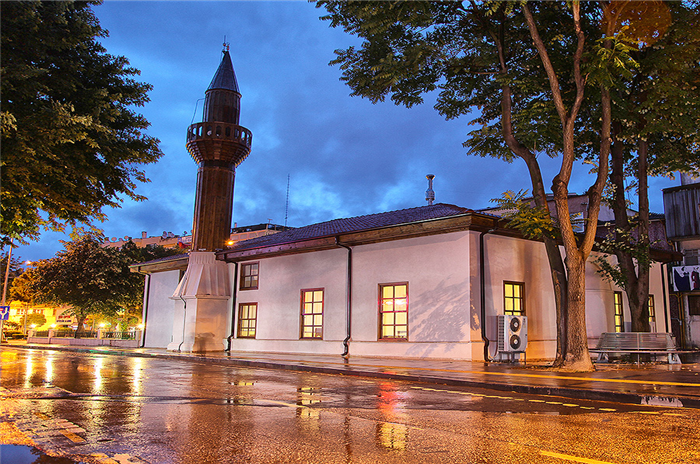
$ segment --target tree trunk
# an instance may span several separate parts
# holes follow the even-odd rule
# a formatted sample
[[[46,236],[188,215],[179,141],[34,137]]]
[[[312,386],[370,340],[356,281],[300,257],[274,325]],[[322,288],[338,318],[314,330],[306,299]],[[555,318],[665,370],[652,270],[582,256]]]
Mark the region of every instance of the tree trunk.
[[[81,334],[83,329],[82,329],[84,322],[87,318],[87,314],[80,313],[76,316],[78,317],[78,321],[76,330],[74,336],[74,338],[80,338],[80,334]]]
[[[564,355],[567,342],[567,290],[568,286],[565,268],[558,244],[555,239],[545,236],[543,240],[549,263],[555,301],[557,338],[556,356],[553,367],[561,367],[564,363]],[[529,156],[520,156],[527,162],[533,189],[533,196],[536,206],[548,210],[548,205],[546,195],[539,165],[534,155]]]
[[[635,291],[636,308],[630,304],[633,332],[650,332],[648,303],[649,297],[649,250],[650,246],[649,237],[649,208],[647,179],[648,171],[647,167],[648,145],[646,140],[640,139],[638,146],[638,191],[639,209],[637,246],[643,251],[637,261],[637,287]]]
[[[622,233],[629,242],[625,248],[638,247],[644,248],[648,256],[649,245],[648,232],[649,210],[647,187],[647,141],[640,140],[638,150],[639,163],[638,180],[639,215],[637,225],[638,236],[635,244],[635,239],[631,237],[632,226],[627,215],[627,207],[625,199],[624,172],[624,147],[622,141],[616,141],[612,148],[612,164],[611,181],[614,186],[613,203],[617,240],[623,240]],[[619,266],[624,278],[624,289],[627,296],[631,317],[631,327],[633,332],[650,332],[648,305],[649,281],[649,273],[648,260],[644,259],[640,260],[633,257],[631,253],[619,248],[615,253]]]
[[[575,252],[567,255],[566,259],[568,272],[568,298],[567,305],[568,309],[566,353],[562,368],[571,371],[589,371],[594,369],[591,360],[589,352],[586,326],[585,295],[586,288],[585,279],[585,269],[586,259],[581,253]]]

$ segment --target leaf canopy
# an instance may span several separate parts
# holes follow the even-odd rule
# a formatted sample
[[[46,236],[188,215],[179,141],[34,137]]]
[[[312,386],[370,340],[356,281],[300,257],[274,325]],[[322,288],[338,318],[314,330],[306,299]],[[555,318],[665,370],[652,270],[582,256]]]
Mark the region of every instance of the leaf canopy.
[[[124,197],[139,200],[145,199],[135,191],[138,182],[148,181],[140,165],[154,162],[162,156],[157,139],[147,135],[148,121],[133,109],[146,104],[151,86],[133,79],[141,72],[129,65],[127,58],[109,55],[98,41],[108,33],[101,28],[90,6],[100,2],[49,2],[1,2],[2,29],[1,112],[2,142],[2,203],[0,208],[3,240],[37,238],[42,226],[59,230],[66,226],[106,219],[101,208],[118,206]]]

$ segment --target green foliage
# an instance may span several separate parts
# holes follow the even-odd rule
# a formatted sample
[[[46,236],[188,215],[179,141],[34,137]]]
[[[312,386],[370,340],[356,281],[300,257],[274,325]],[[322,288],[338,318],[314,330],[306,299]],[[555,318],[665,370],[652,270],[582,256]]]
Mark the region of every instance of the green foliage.
[[[90,8],[99,1],[79,2],[66,1],[54,2],[1,2],[2,32],[2,67],[1,71],[2,185],[1,223],[3,240],[37,238],[42,226],[62,231],[66,224],[88,223],[105,218],[102,207],[118,206],[124,196],[138,201],[145,198],[135,193],[136,182],[147,182],[144,172],[137,165],[154,162],[162,155],[157,140],[144,134],[149,122],[132,108],[146,104],[151,86],[134,80],[139,71],[129,66],[127,58],[107,54],[97,40],[107,35]]]
[[[26,317],[26,323],[27,327],[32,327],[30,326],[35,325],[38,327],[45,325],[47,320],[44,314],[28,314]]]
[[[638,268],[644,268],[649,269],[652,265],[652,260],[650,254],[650,247],[649,238],[645,236],[640,237],[632,231],[617,227],[611,230],[604,239],[596,242],[599,251],[605,254],[594,259],[593,261],[599,268],[596,272],[606,280],[614,283],[620,288],[627,290],[629,286],[628,276],[620,266],[611,262],[610,258],[617,253],[624,253],[632,257]],[[631,221],[636,221],[639,217],[634,217]]]
[[[527,190],[522,190],[516,193],[510,190],[503,193],[501,198],[490,200],[497,204],[503,217],[510,220],[506,227],[518,229],[522,233],[528,238],[535,239],[541,239],[544,237],[556,238],[556,234],[557,230],[552,218],[548,209],[537,207],[531,199],[527,199]]]
[[[497,157],[509,161],[515,157],[504,141],[501,123],[503,86],[508,85],[513,96],[513,128],[515,137],[531,151],[556,156],[561,150],[560,121],[550,102],[549,84],[522,15],[513,13],[511,2],[470,3],[454,2],[410,2],[394,1],[372,2],[320,1],[316,4],[329,10],[324,19],[329,20],[332,27],[340,27],[364,40],[359,48],[352,46],[344,50],[336,50],[337,58],[330,63],[340,66],[343,81],[352,89],[351,95],[362,96],[375,103],[389,96],[394,103],[409,107],[424,102],[424,95],[436,96],[435,109],[449,120],[468,114],[472,119],[467,123],[477,127],[468,133],[464,145],[472,155]],[[540,2],[532,5],[550,27],[543,33],[561,70],[567,70],[564,60],[572,55],[575,43],[566,37],[570,30],[568,8],[561,2]],[[564,98],[570,101],[574,96],[571,76],[565,72],[561,79]],[[591,150],[589,144],[581,143],[576,146],[583,153]]]
[[[10,266],[7,285],[8,291],[7,296],[10,296],[10,289],[15,279],[20,276],[23,272],[21,259],[13,255],[10,259]],[[6,253],[0,259],[0,280],[0,285],[4,285],[4,276],[7,271],[8,259],[8,254]],[[2,291],[0,288],[0,292]]]
[[[68,305],[72,308],[67,313],[83,319],[89,315],[99,315],[107,317],[115,317],[119,314],[138,311],[142,303],[144,281],[143,276],[130,272],[129,266],[136,262],[170,255],[178,252],[160,247],[148,250],[137,248],[131,241],[120,248],[112,248],[102,247],[103,237],[93,234],[86,234],[80,239],[64,243],[65,249],[61,251],[53,258],[36,262],[33,267],[16,280],[12,290],[14,297],[22,301],[60,305]]]

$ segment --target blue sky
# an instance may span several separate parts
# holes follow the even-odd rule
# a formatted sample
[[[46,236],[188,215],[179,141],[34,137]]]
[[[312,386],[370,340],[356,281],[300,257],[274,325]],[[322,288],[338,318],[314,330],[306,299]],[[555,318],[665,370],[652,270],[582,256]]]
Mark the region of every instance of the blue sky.
[[[531,188],[523,161],[510,164],[498,160],[467,156],[462,144],[469,129],[467,117],[446,121],[433,109],[434,97],[428,96],[424,105],[408,109],[387,102],[374,105],[367,100],[349,96],[350,89],[340,81],[341,70],[328,64],[334,57],[333,51],[357,43],[356,39],[318,19],[325,12],[304,1],[227,1],[107,1],[93,9],[102,25],[111,35],[102,42],[110,54],[126,56],[141,73],[140,80],[153,85],[149,103],[140,110],[152,124],[147,133],[159,139],[164,155],[158,163],[145,167],[151,183],[139,185],[137,192],[149,198],[143,202],[124,201],[121,208],[106,210],[109,220],[99,225],[109,237],[161,235],[165,230],[179,235],[191,231],[197,168],[184,146],[187,126],[202,119],[202,98],[221,60],[222,44],[226,36],[242,96],[240,124],[253,131],[253,152],[236,170],[233,221],[240,225],[266,223],[284,224],[287,184],[290,177],[288,225],[299,226],[339,218],[425,205],[426,174],[435,174],[436,201],[477,209],[492,206],[491,200],[506,191]],[[13,252],[25,260],[49,258],[62,248],[63,234],[45,233],[40,240]],[[680,183],[671,179],[650,179],[651,211],[663,212],[661,189]],[[588,166],[577,165],[570,190],[582,194],[591,183]],[[546,160],[542,165],[547,186],[558,169],[557,160]]]

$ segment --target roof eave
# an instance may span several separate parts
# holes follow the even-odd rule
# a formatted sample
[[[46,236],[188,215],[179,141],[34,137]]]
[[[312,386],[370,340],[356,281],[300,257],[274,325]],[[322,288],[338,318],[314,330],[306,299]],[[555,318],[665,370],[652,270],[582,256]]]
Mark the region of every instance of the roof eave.
[[[472,211],[450,216],[396,224],[357,231],[336,233],[300,240],[295,240],[239,250],[223,250],[217,253],[218,259],[230,262],[241,261],[256,257],[267,257],[288,254],[302,253],[337,248],[339,243],[349,246],[363,245],[388,241],[454,232],[464,230],[488,230],[498,226],[502,219],[495,216],[483,214]],[[511,235],[512,231],[500,230],[505,235]]]

